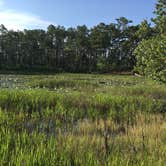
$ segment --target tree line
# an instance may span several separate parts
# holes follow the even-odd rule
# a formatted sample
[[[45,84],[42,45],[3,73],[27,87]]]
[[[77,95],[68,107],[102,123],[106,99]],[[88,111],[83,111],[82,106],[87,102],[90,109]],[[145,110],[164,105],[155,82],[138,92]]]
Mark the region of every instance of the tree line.
[[[0,69],[17,70],[47,70],[61,72],[59,71],[70,72],[101,72],[124,71],[129,71],[133,70],[137,63],[137,57],[134,52],[134,51],[142,41],[153,37],[157,35],[163,30],[162,34],[165,34],[165,15],[161,20],[161,9],[165,10],[161,4],[165,6],[165,0],[159,0],[156,6],[156,13],[157,17],[153,20],[157,25],[152,28],[146,19],[139,25],[132,25],[132,21],[124,17],[117,18],[115,23],[106,24],[104,23],[100,23],[92,28],[90,29],[85,25],[67,29],[62,26],[49,25],[47,30],[38,29],[18,31],[9,30],[3,25],[0,26]]]
[[[101,23],[89,30],[85,25],[74,28],[70,28],[66,29],[62,26],[56,26],[52,25],[48,26],[47,31],[41,30],[40,29],[19,31],[7,30],[2,24],[0,30],[0,64],[1,68],[18,69],[27,68],[42,69],[50,69],[59,71],[80,72],[106,71],[119,70],[128,70],[132,69],[135,63],[135,59],[132,53],[138,42],[138,38],[135,36],[135,32],[140,28],[137,26],[130,26],[131,21],[123,17],[117,19],[117,24],[112,23],[108,25]]]

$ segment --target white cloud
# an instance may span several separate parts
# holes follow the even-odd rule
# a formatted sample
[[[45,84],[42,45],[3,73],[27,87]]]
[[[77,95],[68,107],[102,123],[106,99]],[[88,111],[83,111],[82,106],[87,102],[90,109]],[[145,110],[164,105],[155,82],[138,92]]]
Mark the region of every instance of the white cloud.
[[[4,5],[4,1],[2,0],[0,0],[0,24],[2,24],[9,29],[17,30],[30,29],[36,28],[38,29],[42,28],[46,29],[47,26],[51,24],[51,22],[47,21],[46,21],[42,19],[38,16],[27,13],[24,13],[8,9],[6,10]]]
[[[42,20],[40,17],[34,15],[23,13],[19,13],[11,10],[8,10],[4,11],[0,11],[0,24],[4,24],[8,29],[21,30],[25,29],[26,28],[45,28],[50,24],[51,24],[50,22]]]

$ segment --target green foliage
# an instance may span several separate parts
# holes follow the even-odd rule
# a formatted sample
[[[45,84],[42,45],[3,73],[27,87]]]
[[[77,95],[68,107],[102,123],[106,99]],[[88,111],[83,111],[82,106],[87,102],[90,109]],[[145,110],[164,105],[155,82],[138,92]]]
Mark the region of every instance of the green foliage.
[[[153,32],[152,34],[153,31],[151,27],[150,26],[150,25],[147,20],[145,20],[142,22],[141,23],[139,27],[139,29],[136,33],[136,34],[140,40],[147,39],[148,39],[152,36]]]
[[[152,19],[156,25],[155,24],[154,30],[151,29],[146,20],[141,24],[140,28],[137,32],[137,34],[142,41],[139,44],[135,50],[134,53],[135,54],[137,63],[136,64],[135,71],[139,72],[139,73],[147,76],[159,81],[166,83],[166,30],[166,2],[165,0],[158,0],[157,4],[156,5],[156,9],[154,13],[156,14],[156,18]]]
[[[143,40],[136,49],[135,52],[137,63],[135,70],[139,72],[141,74],[143,74],[156,80],[158,80],[166,83],[166,37],[157,37],[149,40]]]
[[[165,29],[166,25],[166,1],[164,0],[158,0],[157,5],[156,3],[156,8],[154,12],[155,13],[157,17],[154,19],[152,19],[156,25],[156,30],[157,28],[158,33],[165,35],[166,35],[166,27]]]

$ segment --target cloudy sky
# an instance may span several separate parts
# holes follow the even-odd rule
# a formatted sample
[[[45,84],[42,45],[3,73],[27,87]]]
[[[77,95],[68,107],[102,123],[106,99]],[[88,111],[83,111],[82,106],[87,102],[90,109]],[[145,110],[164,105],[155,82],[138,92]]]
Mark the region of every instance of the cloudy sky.
[[[117,18],[124,16],[134,21],[134,24],[138,24],[140,22],[144,19],[150,19],[153,15],[154,6],[157,0],[0,0],[0,24],[4,24],[8,29],[20,30],[24,29],[41,28],[45,29],[50,24],[58,25],[62,25],[66,27],[81,25],[86,24],[89,28],[101,22],[109,23],[114,21]]]

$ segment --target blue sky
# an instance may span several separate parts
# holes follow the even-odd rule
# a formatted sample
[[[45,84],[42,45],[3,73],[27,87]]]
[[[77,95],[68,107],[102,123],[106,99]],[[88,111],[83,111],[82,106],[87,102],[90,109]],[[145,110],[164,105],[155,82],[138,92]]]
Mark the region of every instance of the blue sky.
[[[77,25],[81,25],[85,24],[89,27],[92,27],[97,24],[101,22],[108,23],[115,22],[115,19],[124,16],[129,19],[133,20],[134,24],[138,24],[144,19],[149,19],[154,16],[153,13],[156,1],[157,0],[0,0],[0,24],[4,24],[8,28],[18,30],[16,29],[33,28],[46,28],[49,24],[62,25],[66,27],[76,27]]]

